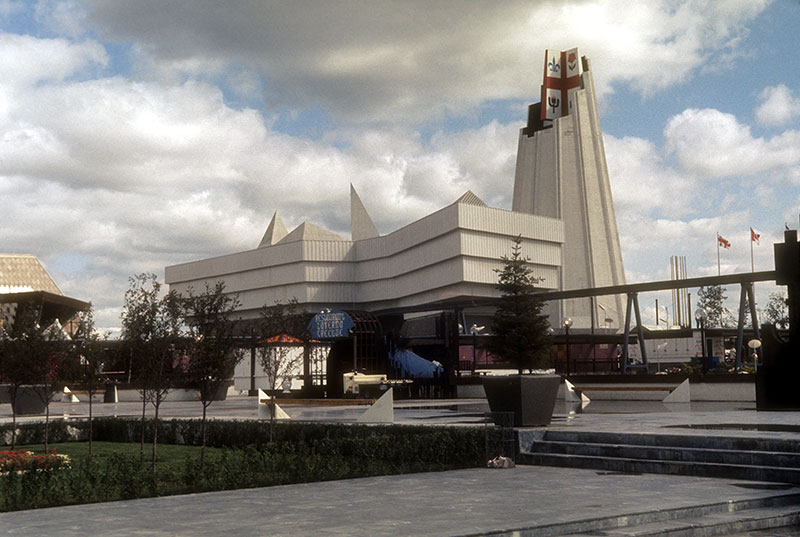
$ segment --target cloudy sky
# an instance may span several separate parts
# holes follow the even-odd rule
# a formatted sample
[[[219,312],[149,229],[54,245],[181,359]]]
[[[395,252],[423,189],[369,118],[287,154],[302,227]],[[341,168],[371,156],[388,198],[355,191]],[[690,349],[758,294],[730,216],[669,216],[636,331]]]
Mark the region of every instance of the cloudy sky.
[[[716,232],[733,244],[722,255],[722,272],[750,271],[749,227],[761,233],[761,245],[755,247],[755,270],[772,269],[772,241],[781,240],[785,223],[797,229],[800,210],[800,76],[797,55],[800,3],[788,0],[628,1],[351,1],[139,0],[130,3],[93,0],[0,0],[0,252],[37,254],[66,295],[93,301],[99,326],[116,328],[128,277],[147,270],[162,276],[167,265],[256,247],[275,209],[290,229],[306,220],[347,235],[349,231],[349,183],[353,183],[382,234],[447,205],[469,188],[491,205],[510,208],[518,133],[526,118],[526,105],[538,101],[545,49],[579,48],[592,62],[625,266],[629,282],[669,278],[669,256],[685,254],[690,277],[717,273]]]

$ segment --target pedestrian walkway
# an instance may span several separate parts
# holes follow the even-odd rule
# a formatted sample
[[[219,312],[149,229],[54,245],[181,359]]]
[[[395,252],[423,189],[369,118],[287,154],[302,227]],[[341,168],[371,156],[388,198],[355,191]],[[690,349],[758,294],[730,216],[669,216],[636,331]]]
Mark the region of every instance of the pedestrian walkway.
[[[643,524],[657,520],[674,527],[673,517],[693,522],[692,516],[723,520],[738,505],[753,504],[780,521],[792,521],[800,489],[790,484],[655,474],[629,474],[596,470],[531,466],[520,466],[510,469],[472,469],[447,472],[368,478],[148,499],[0,514],[0,534],[25,536],[144,535],[196,536],[217,535],[271,535],[280,536],[327,535],[368,536],[566,535],[633,535],[624,528],[612,528],[636,519]],[[550,430],[568,430],[768,437],[800,440],[800,412],[759,412],[735,404],[665,405],[661,403],[624,402],[584,407],[559,402]],[[397,422],[462,425],[483,423],[484,400],[464,401],[397,401],[394,407]],[[346,422],[353,421],[358,410],[351,406],[285,405],[290,416]],[[235,397],[210,406],[215,418],[256,419],[254,398]],[[197,417],[201,410],[199,403],[179,402],[164,404],[161,414],[172,417]],[[136,415],[140,408],[136,403],[95,405],[95,415]],[[746,526],[739,535],[768,536],[800,534],[800,528],[750,532]],[[52,414],[80,417],[81,405],[55,403]]]
[[[5,534],[19,536],[82,537],[86,535],[204,536],[431,536],[511,535],[513,531],[534,530],[543,535],[569,528],[591,530],[596,521],[622,516],[797,493],[800,489],[784,486],[761,487],[751,482],[661,475],[634,475],[560,468],[520,466],[512,469],[476,469],[397,476],[389,476],[137,500],[0,514],[0,527]]]

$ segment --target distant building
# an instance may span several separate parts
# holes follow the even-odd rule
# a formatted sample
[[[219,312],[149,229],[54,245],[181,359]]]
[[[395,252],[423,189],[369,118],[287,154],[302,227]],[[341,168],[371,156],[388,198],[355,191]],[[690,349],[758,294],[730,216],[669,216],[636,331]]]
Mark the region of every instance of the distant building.
[[[165,267],[165,278],[172,291],[202,290],[207,283],[223,280],[229,293],[238,293],[243,318],[255,318],[261,306],[296,298],[302,308],[314,312],[326,308],[370,311],[382,317],[445,310],[458,311],[463,328],[492,314],[492,301],[499,296],[495,287],[502,256],[511,254],[512,239],[521,235],[523,251],[544,290],[557,290],[623,284],[625,279],[589,61],[575,50],[547,55],[542,103],[531,105],[527,126],[521,130],[512,211],[489,207],[470,191],[442,209],[386,235],[380,235],[354,188],[350,186],[351,234],[349,239],[305,221],[289,233],[276,211],[257,249]],[[623,307],[619,296],[549,304],[552,325],[564,315],[571,315],[576,328],[621,326]]]
[[[69,334],[71,333],[72,321],[78,312],[87,310],[91,304],[77,299],[65,296],[39,261],[34,255],[22,254],[0,254],[0,327],[10,332],[17,316],[25,307],[36,306],[41,308],[40,324],[48,325],[57,319]]]

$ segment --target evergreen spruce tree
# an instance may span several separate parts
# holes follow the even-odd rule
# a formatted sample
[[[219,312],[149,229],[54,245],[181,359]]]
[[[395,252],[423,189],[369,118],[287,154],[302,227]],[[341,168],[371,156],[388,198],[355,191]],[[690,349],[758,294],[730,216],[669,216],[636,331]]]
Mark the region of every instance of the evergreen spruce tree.
[[[548,365],[552,359],[548,316],[541,311],[545,303],[536,295],[536,284],[542,280],[532,275],[532,271],[527,264],[528,258],[521,255],[522,237],[518,236],[513,241],[511,256],[502,256],[503,268],[494,270],[499,274],[497,287],[501,293],[499,305],[492,319],[492,330],[494,335],[489,342],[489,351],[514,364],[520,374],[526,369],[533,369]]]

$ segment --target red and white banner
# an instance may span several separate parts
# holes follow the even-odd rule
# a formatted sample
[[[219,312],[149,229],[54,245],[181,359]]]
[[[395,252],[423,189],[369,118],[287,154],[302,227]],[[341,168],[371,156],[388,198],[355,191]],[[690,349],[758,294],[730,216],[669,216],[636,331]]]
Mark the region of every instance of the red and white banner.
[[[754,228],[750,228],[751,236],[751,242],[755,242],[755,243],[760,245],[760,234],[755,232]]]
[[[582,72],[582,61],[579,54],[578,47],[567,51],[558,52],[546,50],[542,93],[541,120],[551,120],[568,115],[574,110],[574,93],[581,88],[580,76]]]
[[[723,247],[723,248],[727,249],[731,247],[731,243],[727,240],[718,234],[717,235],[718,245]]]

